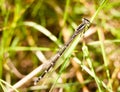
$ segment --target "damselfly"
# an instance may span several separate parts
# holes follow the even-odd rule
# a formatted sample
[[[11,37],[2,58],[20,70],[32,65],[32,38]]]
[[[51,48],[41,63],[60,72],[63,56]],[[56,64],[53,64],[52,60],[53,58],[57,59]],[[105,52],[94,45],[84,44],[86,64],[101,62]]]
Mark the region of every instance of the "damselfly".
[[[63,47],[64,48],[62,48],[56,53],[54,57],[50,59],[50,64],[46,70],[42,73],[40,77],[38,77],[38,79],[34,81],[34,85],[35,85],[39,82],[41,78],[43,78],[48,71],[54,66],[57,61],[68,47],[74,39],[75,37],[81,33],[83,33],[87,30],[85,29],[91,26],[89,25],[91,24],[89,20],[85,18],[83,18],[82,21],[83,22],[79,25],[70,39]]]

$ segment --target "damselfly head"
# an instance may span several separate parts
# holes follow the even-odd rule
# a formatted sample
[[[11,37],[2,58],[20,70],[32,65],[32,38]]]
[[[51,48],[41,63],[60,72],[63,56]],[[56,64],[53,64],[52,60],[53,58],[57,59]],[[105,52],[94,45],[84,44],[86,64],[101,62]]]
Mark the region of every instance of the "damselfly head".
[[[89,27],[91,23],[90,22],[88,19],[84,18],[82,18],[82,22],[88,26]]]

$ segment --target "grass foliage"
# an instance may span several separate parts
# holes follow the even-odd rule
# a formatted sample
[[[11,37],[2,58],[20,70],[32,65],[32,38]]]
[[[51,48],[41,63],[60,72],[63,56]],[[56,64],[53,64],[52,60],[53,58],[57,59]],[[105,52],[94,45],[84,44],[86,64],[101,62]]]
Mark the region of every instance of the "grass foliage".
[[[23,0],[1,0],[0,3],[0,92],[8,92],[12,90],[16,92],[77,92],[120,92],[120,48],[120,11],[120,0]],[[66,43],[74,32],[76,27],[81,23],[81,19],[85,17],[89,19],[91,23],[91,27],[84,33],[77,36],[75,39],[65,51],[58,61],[53,69],[36,85],[34,85],[34,79],[42,73],[44,69],[41,65],[45,65],[45,68],[49,62],[49,59],[54,56],[57,51]]]

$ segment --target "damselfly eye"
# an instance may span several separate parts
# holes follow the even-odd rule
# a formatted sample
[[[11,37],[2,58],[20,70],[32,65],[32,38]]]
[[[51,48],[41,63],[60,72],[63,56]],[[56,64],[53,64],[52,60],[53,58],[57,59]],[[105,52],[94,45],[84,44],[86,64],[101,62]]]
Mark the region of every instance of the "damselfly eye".
[[[89,25],[91,24],[89,20],[85,18],[84,19],[83,17],[82,22]]]

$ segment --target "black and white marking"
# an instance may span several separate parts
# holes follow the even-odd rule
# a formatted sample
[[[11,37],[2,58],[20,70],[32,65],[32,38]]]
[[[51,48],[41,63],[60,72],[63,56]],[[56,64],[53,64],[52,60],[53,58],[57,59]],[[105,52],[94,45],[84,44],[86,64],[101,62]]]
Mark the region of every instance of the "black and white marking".
[[[34,81],[34,85],[36,85],[41,79],[42,78],[46,75],[46,74],[55,64],[58,59],[59,59],[66,49],[71,43],[77,35],[78,35],[82,32],[84,32],[86,27],[88,28],[90,25],[91,24],[89,20],[85,18],[83,18],[82,21],[83,22],[79,25],[70,39],[63,47],[63,48],[60,49],[52,59],[50,59],[50,63],[51,62],[48,68],[42,73],[40,77],[38,77],[38,79]]]

